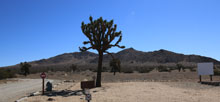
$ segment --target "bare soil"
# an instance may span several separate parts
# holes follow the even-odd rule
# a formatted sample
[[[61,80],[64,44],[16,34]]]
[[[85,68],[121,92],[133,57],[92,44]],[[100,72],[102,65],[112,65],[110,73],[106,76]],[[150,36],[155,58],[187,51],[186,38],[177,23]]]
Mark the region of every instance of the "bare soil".
[[[0,84],[5,84],[15,82],[19,81],[16,79],[3,79],[5,80],[0,80]]]
[[[198,78],[197,72],[191,72],[188,70],[187,70],[184,72],[179,72],[176,70],[175,70],[171,72],[161,72],[153,71],[149,73],[136,73],[138,72],[130,73],[116,73],[115,77],[113,74],[114,73],[107,72],[103,72],[102,75],[102,81],[105,82],[120,82],[137,81],[141,81],[166,82],[166,81],[169,82],[198,82],[199,80],[199,76]],[[86,71],[82,72],[73,72],[75,73],[67,72],[50,72],[46,73],[48,79],[68,80],[74,80],[75,82],[79,82],[85,79],[92,80],[95,75],[96,77],[96,72]],[[28,75],[27,77],[21,76],[17,76],[20,78],[24,78],[39,79],[40,77],[40,73],[36,73],[38,74],[34,74]],[[209,81],[211,77],[207,76],[202,76],[202,80],[205,81]],[[213,81],[220,81],[220,76],[213,76]]]
[[[112,73],[104,72],[102,79],[103,83],[101,88],[95,88],[90,90],[92,97],[92,102],[219,102],[220,98],[220,86],[213,86],[205,85],[198,83],[198,77],[196,72],[189,72],[191,71],[181,72],[174,71],[172,72],[158,72],[154,71],[150,73],[117,73],[114,77]],[[52,99],[55,102],[85,102],[85,96],[80,88],[80,81],[87,79],[87,80],[91,80],[96,73],[88,71],[85,72],[77,73],[68,73],[62,72],[52,73],[48,73],[48,77],[54,79],[58,79],[73,80],[76,82],[65,82],[61,84],[54,88],[54,91],[45,95],[40,95],[29,97],[21,102],[48,102],[48,99]],[[212,80],[219,82],[220,80],[220,76],[214,76]],[[203,81],[209,81],[209,76],[203,76]],[[38,76],[37,74],[28,76],[29,77],[34,78]]]
[[[109,83],[103,83],[103,86],[100,88],[95,88],[90,90],[90,92],[92,96],[92,101],[90,102],[219,102],[220,92],[220,87],[215,87],[206,85],[202,85],[198,83],[190,82],[113,82]],[[41,95],[30,97],[22,101],[23,102],[48,102],[49,98],[53,99],[53,102],[88,102],[85,100],[85,96],[80,88],[80,83],[63,83],[56,88],[52,95],[46,94],[48,95],[41,96]]]

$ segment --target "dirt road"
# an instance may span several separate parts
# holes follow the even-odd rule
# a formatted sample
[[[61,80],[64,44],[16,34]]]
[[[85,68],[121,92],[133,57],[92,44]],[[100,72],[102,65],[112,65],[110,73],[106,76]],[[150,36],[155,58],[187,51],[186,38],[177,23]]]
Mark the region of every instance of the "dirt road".
[[[42,87],[42,79],[18,79],[18,81],[12,82],[5,84],[0,84],[0,102],[13,102],[18,99],[24,96],[28,95],[33,92],[38,91],[40,91]],[[45,82],[49,81],[52,82],[54,81],[52,80],[46,80]]]

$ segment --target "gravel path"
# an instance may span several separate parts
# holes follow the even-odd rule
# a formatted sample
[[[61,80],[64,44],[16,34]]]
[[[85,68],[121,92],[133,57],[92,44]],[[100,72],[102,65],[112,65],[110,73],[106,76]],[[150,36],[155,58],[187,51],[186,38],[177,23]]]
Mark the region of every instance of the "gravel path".
[[[0,84],[0,102],[13,102],[18,99],[24,96],[28,95],[33,92],[38,91],[40,91],[42,87],[42,79],[18,79],[18,81],[16,82],[12,82],[5,84]],[[53,82],[53,80],[47,80],[49,79],[45,80],[45,84],[48,81]]]

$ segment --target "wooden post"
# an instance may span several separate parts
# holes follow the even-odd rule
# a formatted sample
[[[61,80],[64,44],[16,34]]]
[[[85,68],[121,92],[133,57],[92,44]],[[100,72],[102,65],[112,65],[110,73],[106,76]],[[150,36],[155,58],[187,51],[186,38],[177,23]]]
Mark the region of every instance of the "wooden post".
[[[202,82],[202,78],[200,74],[199,79],[201,80],[199,82],[201,83]]]
[[[43,82],[42,83],[42,95],[44,95],[44,78],[42,78]]]
[[[212,75],[210,75],[210,81],[212,81]]]

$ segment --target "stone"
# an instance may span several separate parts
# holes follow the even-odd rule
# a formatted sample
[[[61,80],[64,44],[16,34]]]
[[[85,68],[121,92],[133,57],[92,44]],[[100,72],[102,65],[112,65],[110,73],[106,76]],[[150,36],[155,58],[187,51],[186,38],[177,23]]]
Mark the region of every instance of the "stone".
[[[52,98],[48,98],[47,102],[48,101],[54,101],[56,100]]]
[[[46,91],[52,91],[52,83],[48,81],[46,85]]]

